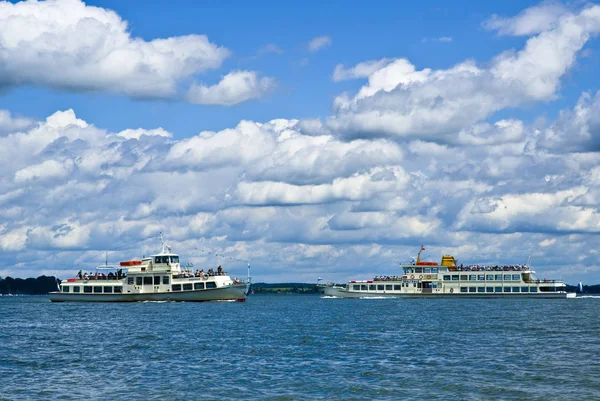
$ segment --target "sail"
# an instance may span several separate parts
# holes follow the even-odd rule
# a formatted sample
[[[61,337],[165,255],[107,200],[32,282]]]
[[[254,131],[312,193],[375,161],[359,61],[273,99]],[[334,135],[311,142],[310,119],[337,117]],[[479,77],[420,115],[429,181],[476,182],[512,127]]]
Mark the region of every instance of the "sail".
[[[580,281],[578,285],[578,290],[581,294],[583,291],[583,285],[581,281]]]

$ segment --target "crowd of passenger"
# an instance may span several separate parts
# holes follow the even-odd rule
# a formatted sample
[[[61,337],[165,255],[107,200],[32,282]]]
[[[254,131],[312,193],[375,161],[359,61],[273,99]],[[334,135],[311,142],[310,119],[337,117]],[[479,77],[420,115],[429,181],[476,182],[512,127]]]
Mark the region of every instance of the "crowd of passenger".
[[[80,270],[77,275],[79,279],[88,280],[119,280],[128,276],[125,271],[124,273],[122,268],[116,271],[118,272],[109,272],[108,274],[102,273],[83,272]],[[219,264],[216,271],[211,268],[205,272],[204,269],[197,270],[193,271],[189,269],[182,270],[180,274],[174,275],[175,278],[180,278],[201,277],[206,278],[214,276],[218,276],[227,275]]]
[[[507,265],[501,266],[497,265],[493,266],[479,265],[469,265],[465,266],[461,265],[456,267],[456,271],[521,271],[528,270],[528,265]]]
[[[374,281],[396,281],[400,280],[400,277],[398,276],[375,276]]]
[[[206,271],[206,272],[202,269],[193,271],[189,269],[183,270],[180,274],[173,276],[176,278],[184,278],[199,277],[206,278],[214,276],[219,276],[226,275],[221,266],[219,265],[216,272],[211,268]]]
[[[103,273],[83,272],[80,270],[77,275],[78,279],[89,280],[119,280],[128,276],[122,269],[118,269],[116,273],[110,272],[107,274]]]

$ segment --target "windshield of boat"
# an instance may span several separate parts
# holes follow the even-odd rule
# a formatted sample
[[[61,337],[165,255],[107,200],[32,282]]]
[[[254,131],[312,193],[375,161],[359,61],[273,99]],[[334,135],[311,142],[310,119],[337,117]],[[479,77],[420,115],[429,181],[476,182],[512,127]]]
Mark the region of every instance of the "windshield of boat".
[[[155,263],[179,263],[179,256],[173,255],[168,255],[166,256],[156,256],[155,259]]]

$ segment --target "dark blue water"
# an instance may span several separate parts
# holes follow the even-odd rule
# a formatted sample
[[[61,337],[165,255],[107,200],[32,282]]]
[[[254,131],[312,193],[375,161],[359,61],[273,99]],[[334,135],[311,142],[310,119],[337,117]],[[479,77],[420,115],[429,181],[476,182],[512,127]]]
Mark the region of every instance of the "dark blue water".
[[[600,299],[551,300],[463,299],[388,299],[366,300],[325,299],[316,296],[255,296],[249,298],[247,303],[52,304],[44,297],[0,297],[0,400],[59,399],[204,400],[303,400],[307,399],[390,400],[458,399],[463,400],[529,400],[600,399]]]

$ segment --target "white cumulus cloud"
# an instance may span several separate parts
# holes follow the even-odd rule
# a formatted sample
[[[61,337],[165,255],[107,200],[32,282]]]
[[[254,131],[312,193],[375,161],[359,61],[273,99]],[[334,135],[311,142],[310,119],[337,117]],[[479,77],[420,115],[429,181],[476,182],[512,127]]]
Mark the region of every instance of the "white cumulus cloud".
[[[568,9],[564,6],[557,2],[548,2],[528,8],[524,10],[516,16],[507,18],[494,15],[482,24],[485,29],[498,31],[499,35],[512,35],[516,36],[525,35],[532,35],[554,28],[558,23],[560,18],[564,15],[568,13]]]
[[[327,36],[318,36],[320,37],[316,37],[309,42],[308,47],[309,51],[313,53],[326,48],[330,46],[332,44],[332,40],[331,37]]]
[[[258,77],[257,73],[253,71],[233,71],[223,77],[219,83],[211,86],[207,86],[199,84],[195,84],[191,86],[187,94],[187,100],[193,103],[202,104],[210,104],[231,106],[252,99],[256,99],[261,97],[275,86],[275,79],[267,77]]]
[[[14,132],[18,131],[23,130],[33,125],[35,121],[32,119],[20,117],[14,117],[9,111],[5,110],[0,110],[0,134]]]
[[[454,132],[464,129],[489,117],[497,111],[530,103],[554,99],[560,86],[561,79],[575,63],[577,54],[588,41],[600,31],[600,5],[588,5],[575,14],[562,14],[554,25],[528,40],[521,51],[508,51],[500,53],[486,65],[480,65],[469,59],[447,69],[434,70],[427,68],[419,69],[406,59],[397,59],[390,63],[385,59],[379,62],[369,61],[348,69],[337,67],[333,75],[342,78],[369,74],[367,83],[353,96],[346,93],[337,97],[334,102],[337,112],[325,120],[323,129],[349,137],[380,136],[400,138],[417,137],[451,143],[456,141]],[[374,66],[381,68],[371,71]]]
[[[343,64],[338,64],[335,68],[333,75],[333,81],[337,82],[339,81],[362,78],[366,78],[375,72],[381,69],[394,61],[394,59],[389,59],[385,58],[380,60],[372,60],[359,63],[353,67],[345,68]]]
[[[9,88],[24,85],[41,86],[76,92],[95,91],[122,94],[136,98],[185,98],[184,94],[180,92],[186,81],[207,70],[219,68],[231,52],[227,49],[210,42],[207,36],[194,34],[155,39],[148,41],[131,35],[127,23],[114,11],[99,7],[89,6],[79,0],[57,0],[39,1],[28,0],[13,4],[9,2],[0,2],[0,85]],[[258,97],[261,89],[270,82],[266,77],[258,81],[252,72],[235,72],[227,75],[221,83],[212,87],[201,89],[194,87],[191,92],[198,93],[192,99],[199,103],[233,104]]]

